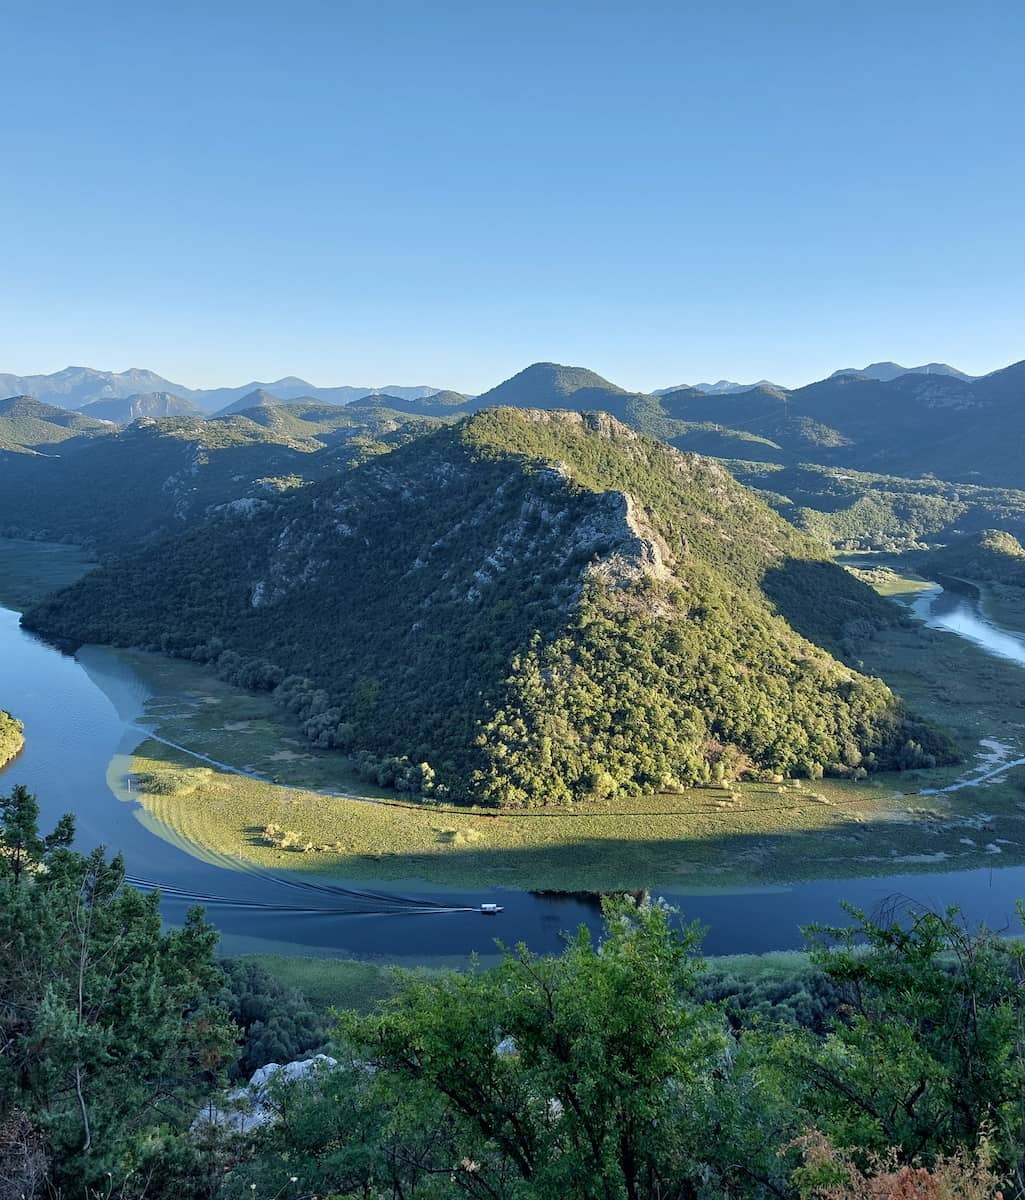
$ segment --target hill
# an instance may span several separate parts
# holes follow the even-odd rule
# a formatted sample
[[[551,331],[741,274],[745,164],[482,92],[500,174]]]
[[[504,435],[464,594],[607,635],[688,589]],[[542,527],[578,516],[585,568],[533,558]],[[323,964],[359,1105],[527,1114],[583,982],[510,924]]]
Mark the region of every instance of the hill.
[[[930,554],[927,560],[929,570],[957,577],[964,577],[975,581],[1005,583],[1025,588],[1025,548],[1012,534],[1003,531],[989,529],[954,541]]]
[[[781,515],[828,546],[843,550],[905,551],[948,542],[967,533],[978,533],[996,524],[1020,536],[1025,536],[1025,491],[948,482],[932,477],[913,479],[810,464],[788,467],[754,459],[750,445],[740,444],[738,450],[747,460],[728,463],[735,478],[758,491]]]
[[[26,615],[27,627],[74,640],[145,646],[215,663],[233,681],[270,689],[303,718],[312,740],[348,748],[387,781],[452,797],[521,807],[661,789],[748,772],[772,775],[840,773],[934,761],[946,744],[909,720],[888,687],[843,665],[827,651],[895,619],[895,610],[835,564],[718,466],[638,435],[606,415],[506,408],[485,411],[333,478],[257,505],[227,506],[205,524],[95,572]]]
[[[200,415],[201,410],[189,400],[170,392],[166,391],[132,395],[127,397],[93,401],[78,409],[84,417],[127,425],[142,417],[157,418],[190,415]]]
[[[79,542],[107,554],[179,530],[221,504],[258,505],[280,492],[338,472],[433,428],[436,422],[374,407],[297,404],[284,406],[264,404],[243,414],[210,421],[196,416],[161,419],[142,418],[124,429],[104,424],[105,436],[82,444],[73,455],[0,454],[0,534]],[[87,420],[78,414],[66,414],[81,423]]]
[[[14,396],[0,401],[0,450],[17,451],[46,450],[63,444],[65,452],[71,447],[67,443],[79,443],[94,437],[109,435],[114,431],[110,422],[98,420],[70,410],[45,404],[28,396]]]

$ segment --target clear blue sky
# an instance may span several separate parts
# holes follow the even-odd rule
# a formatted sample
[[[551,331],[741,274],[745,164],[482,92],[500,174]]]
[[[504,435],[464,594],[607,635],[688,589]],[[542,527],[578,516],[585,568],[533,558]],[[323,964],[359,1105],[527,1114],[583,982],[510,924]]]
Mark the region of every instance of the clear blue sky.
[[[0,370],[26,374],[74,364],[114,369],[142,365],[194,387],[298,374],[319,384],[427,383],[479,392],[535,359],[589,366],[625,386],[645,389],[724,376],[796,384],[870,359],[945,360],[979,373],[1025,356],[1025,3],[956,0],[565,2],[273,0],[6,2],[1,11]]]

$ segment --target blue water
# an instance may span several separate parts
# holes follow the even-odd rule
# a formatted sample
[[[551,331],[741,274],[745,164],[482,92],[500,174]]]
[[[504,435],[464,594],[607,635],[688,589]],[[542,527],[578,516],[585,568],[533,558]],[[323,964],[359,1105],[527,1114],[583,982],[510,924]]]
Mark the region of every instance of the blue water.
[[[152,832],[140,819],[141,806],[118,799],[106,781],[113,755],[130,750],[140,738],[134,726],[149,694],[143,682],[110,651],[86,646],[73,658],[20,629],[17,613],[0,607],[0,707],[10,708],[26,725],[26,750],[0,774],[0,789],[23,782],[38,796],[47,829],[67,810],[76,814],[79,844],[84,850],[100,844],[123,851],[131,878],[157,882],[183,895],[164,893],[163,910],[168,922],[179,923],[194,896],[204,896],[208,915],[221,932],[226,950],[382,955],[418,959],[493,953],[496,936],[509,945],[522,941],[539,952],[558,949],[564,931],[600,925],[600,908],[596,897],[541,895],[497,888],[482,894],[432,890],[429,884],[337,880],[312,884],[298,876],[272,875],[225,857],[206,862]],[[801,946],[800,927],[812,921],[840,922],[842,898],[870,910],[899,901],[933,908],[957,903],[971,921],[982,921],[994,928],[1016,928],[1015,901],[1025,893],[1025,867],[1009,867],[924,875],[893,875],[874,879],[826,880],[785,887],[687,894],[684,890],[662,890],[660,894],[708,927],[705,950],[714,954],[760,952]],[[497,900],[506,910],[494,919],[453,909]]]

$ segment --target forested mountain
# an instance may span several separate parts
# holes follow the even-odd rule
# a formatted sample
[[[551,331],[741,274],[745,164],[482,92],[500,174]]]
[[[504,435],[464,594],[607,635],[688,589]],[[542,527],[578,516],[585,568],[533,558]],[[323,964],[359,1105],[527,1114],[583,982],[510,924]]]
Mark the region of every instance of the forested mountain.
[[[744,772],[812,774],[933,761],[946,746],[909,720],[885,684],[856,674],[826,651],[894,619],[893,608],[824,557],[815,545],[733,480],[721,466],[643,438],[606,415],[503,408],[486,411],[300,492],[224,508],[209,522],[100,570],[25,616],[28,627],[72,639],[147,646],[211,662],[238,682],[271,689],[304,718],[313,739],[378,756],[409,756],[424,790],[507,805],[535,805],[680,785]]]
[[[66,443],[80,442],[91,438],[110,434],[113,430],[110,422],[97,420],[82,414],[45,404],[28,396],[15,396],[0,400],[0,451],[29,452],[33,451],[52,452],[59,446],[64,453],[70,448]]]
[[[735,458],[737,433],[764,438],[762,458],[782,463],[815,462],[908,477],[931,473],[945,479],[1009,487],[1021,486],[1025,433],[1022,400],[1025,395],[1025,361],[977,379],[907,373],[885,382],[858,375],[842,375],[789,392],[764,387],[725,396],[703,396],[691,390],[661,396],[662,406],[673,419],[705,423],[700,451]],[[680,444],[697,449],[699,443],[685,436]]]
[[[981,581],[1002,583],[1025,587],[1025,549],[1017,538],[1004,531],[990,529],[958,539],[930,554],[928,558],[929,569],[940,573]]]
[[[75,541],[105,552],[117,551],[182,528],[220,504],[258,505],[280,491],[323,478],[403,442],[438,423],[381,408],[317,404],[262,405],[246,414],[215,420],[187,416],[160,420],[144,418],[123,430],[106,422],[95,430],[83,415],[64,412],[73,424],[52,427],[80,432],[72,454],[61,445],[61,456],[0,452],[0,534]],[[82,440],[81,424],[103,435]]]
[[[126,425],[142,417],[157,418],[201,414],[201,410],[189,400],[166,391],[132,395],[127,397],[93,401],[78,409],[83,415],[91,418]]]
[[[495,406],[607,412],[635,430],[681,449],[724,459],[748,482],[766,490],[778,511],[817,538],[843,548],[897,548],[936,543],[991,527],[1022,534],[1025,446],[1025,362],[974,380],[936,363],[906,370],[895,364],[872,364],[872,370],[894,378],[874,379],[864,372],[840,374],[792,392],[769,384],[711,394],[689,386],[654,395],[628,391],[584,368],[539,362],[479,396],[417,388],[365,395],[351,419],[342,400],[361,389],[316,389],[293,377],[262,387],[218,390],[217,397],[230,399],[222,415],[261,426],[238,436],[246,443],[275,443],[300,452],[317,451],[364,435],[352,428],[401,420],[453,420]],[[83,465],[31,468],[20,462],[0,484],[0,499],[38,476],[43,495],[16,497],[0,519],[4,528],[115,545],[131,540],[113,531],[117,521],[88,507],[103,504],[106,486],[87,483],[91,470]],[[168,393],[101,401],[76,414],[23,396],[0,401],[0,451],[29,452],[75,454],[96,438],[116,435],[114,426],[93,419],[100,414],[120,423],[153,406],[159,412],[193,404]],[[251,450],[252,464],[239,464],[237,486],[216,492],[209,503],[244,497],[252,480],[286,471],[305,480],[323,478],[332,464],[330,455],[287,463],[287,454],[263,465]],[[136,467],[122,458],[135,444],[116,437],[109,448],[84,462],[101,463],[112,479],[135,477]],[[183,468],[173,454],[174,465],[153,464],[153,479],[161,482]],[[80,384],[79,373],[64,380],[68,389]],[[208,404],[215,392],[193,393]],[[151,532],[134,523],[132,537]],[[226,434],[211,433],[220,450]],[[168,530],[166,515],[153,528]],[[352,458],[342,452],[337,461],[344,466]],[[59,514],[75,514],[69,525]]]
[[[848,551],[859,549],[901,551],[950,541],[969,533],[979,533],[995,525],[1025,537],[1025,490],[949,482],[933,477],[912,479],[809,464],[787,467],[772,463],[733,460],[727,463],[736,479],[758,491],[781,515],[825,545]],[[742,454],[758,447],[741,445]]]

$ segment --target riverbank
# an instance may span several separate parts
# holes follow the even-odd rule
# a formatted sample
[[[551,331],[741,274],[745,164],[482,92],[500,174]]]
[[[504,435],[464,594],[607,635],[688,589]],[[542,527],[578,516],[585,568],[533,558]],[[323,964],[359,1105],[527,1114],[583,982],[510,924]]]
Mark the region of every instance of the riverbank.
[[[887,679],[915,709],[954,733],[966,759],[960,767],[873,777],[860,784],[837,780],[708,788],[565,810],[514,812],[438,808],[361,785],[340,755],[312,749],[268,698],[241,692],[207,676],[197,667],[151,656],[133,656],[134,669],[150,673],[149,684],[167,699],[150,705],[146,725],[173,746],[152,739],[137,746],[128,768],[134,779],[131,797],[144,805],[152,828],[199,854],[201,847],[269,870],[369,880],[420,880],[437,887],[512,887],[537,890],[600,891],[654,887],[685,891],[791,883],[802,880],[963,869],[1025,861],[1025,771],[997,769],[1025,755],[1021,669],[949,634],[914,625],[885,632],[864,647],[864,668]],[[996,770],[982,786],[940,791]]]
[[[242,692],[197,665],[152,654],[84,647],[77,663],[136,730],[120,734],[122,755],[107,760],[106,779],[116,797],[135,806],[135,828],[223,871],[263,870],[295,877],[407,882],[431,889],[514,889],[590,893],[655,887],[676,895],[815,880],[970,869],[1025,862],[1025,818],[1021,769],[999,773],[981,786],[937,793],[1025,755],[1020,670],[949,634],[909,626],[884,633],[864,646],[864,668],[887,679],[916,709],[953,732],[966,755],[962,767],[874,777],[860,784],[834,780],[710,788],[570,809],[517,812],[439,808],[370,787],[354,776],[344,755],[310,746],[296,721],[263,694]],[[96,840],[126,844],[131,832],[113,829],[106,816],[94,825]],[[139,869],[144,877],[170,882],[155,859]],[[21,635],[26,655],[35,654],[29,635]],[[218,893],[228,884],[210,883],[206,889]]]
[[[0,709],[0,769],[6,767],[22,750],[25,744],[23,724],[5,710]]]

